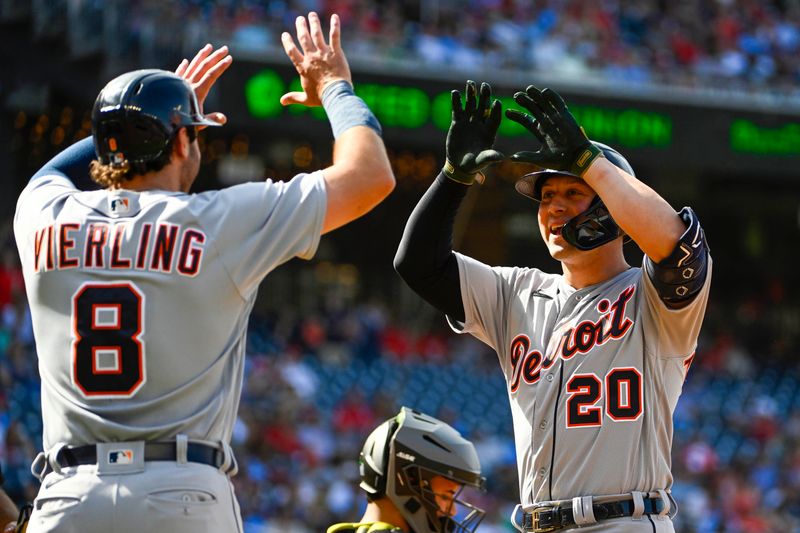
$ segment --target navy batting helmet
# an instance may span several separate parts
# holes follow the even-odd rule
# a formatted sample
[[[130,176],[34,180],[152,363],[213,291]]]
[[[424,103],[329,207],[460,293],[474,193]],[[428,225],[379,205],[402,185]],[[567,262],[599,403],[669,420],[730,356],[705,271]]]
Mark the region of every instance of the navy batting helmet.
[[[562,230],[562,236],[570,244],[581,250],[591,250],[612,241],[623,234],[621,230],[611,216],[598,194],[586,210],[568,221]],[[516,182],[515,187],[518,192],[540,203],[542,187],[548,177],[561,175],[581,177],[571,173],[557,170],[547,169],[525,175]],[[595,146],[601,149],[606,159],[616,166],[630,175],[635,176],[633,169],[626,159],[614,149],[602,143],[591,141]]]
[[[110,81],[99,94],[94,105],[92,117],[92,130],[96,154],[102,165],[119,164],[126,161],[131,164],[145,164],[168,156],[167,149],[179,129],[188,126],[219,126],[219,124],[203,117],[194,91],[184,79],[171,72],[155,69],[147,69],[125,73]]]

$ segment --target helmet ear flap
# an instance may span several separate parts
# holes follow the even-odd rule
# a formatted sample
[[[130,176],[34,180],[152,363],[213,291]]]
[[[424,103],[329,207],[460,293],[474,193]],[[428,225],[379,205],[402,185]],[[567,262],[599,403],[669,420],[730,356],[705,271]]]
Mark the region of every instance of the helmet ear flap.
[[[622,235],[622,231],[611,216],[607,208],[599,196],[596,196],[590,205],[585,211],[569,220],[562,228],[562,238],[576,248],[583,251],[594,249],[610,242]]]

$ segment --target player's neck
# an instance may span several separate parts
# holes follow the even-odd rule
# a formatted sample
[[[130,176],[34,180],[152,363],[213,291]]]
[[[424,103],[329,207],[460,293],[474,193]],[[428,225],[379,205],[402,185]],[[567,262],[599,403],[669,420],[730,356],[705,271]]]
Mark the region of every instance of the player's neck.
[[[169,164],[159,171],[151,172],[142,175],[138,175],[122,183],[120,189],[136,191],[158,190],[174,192],[181,192],[181,182],[179,169],[174,164]]]
[[[362,523],[371,522],[383,522],[391,524],[396,527],[400,528],[406,532],[410,531],[408,525],[391,501],[384,497],[369,503],[361,520]]]
[[[578,289],[597,284],[612,278],[630,268],[621,251],[612,254],[610,250],[602,250],[598,249],[590,252],[584,252],[575,257],[573,261],[562,261],[562,268],[564,280],[572,287]]]

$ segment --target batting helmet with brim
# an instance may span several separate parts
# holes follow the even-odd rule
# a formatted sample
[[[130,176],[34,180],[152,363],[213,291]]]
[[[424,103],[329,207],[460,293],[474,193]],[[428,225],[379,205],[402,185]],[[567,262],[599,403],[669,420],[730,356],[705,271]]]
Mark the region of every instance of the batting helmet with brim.
[[[590,250],[606,244],[623,235],[622,231],[611,216],[598,194],[586,210],[568,221],[562,229],[562,238],[579,250]],[[556,176],[566,176],[581,177],[571,173],[557,170],[546,169],[525,175],[516,182],[515,188],[519,193],[541,203],[542,188],[548,178]],[[592,140],[592,143],[602,151],[606,159],[618,168],[635,177],[633,169],[629,163],[619,152],[607,145]]]
[[[547,178],[559,175],[571,176],[580,178],[580,176],[564,171],[546,169],[544,170],[535,172],[524,175],[517,181],[515,187],[518,192],[536,201],[541,201],[541,190]],[[607,145],[596,141],[591,142],[602,151],[604,155],[610,162],[630,175],[635,176],[633,169],[629,163],[619,152]]]
[[[110,81],[100,92],[95,102],[92,115],[92,130],[96,154],[102,164],[140,164],[158,160],[166,155],[166,151],[178,130],[188,126],[219,126],[219,124],[203,117],[194,90],[183,78],[171,72],[155,69],[147,69],[125,73]]]

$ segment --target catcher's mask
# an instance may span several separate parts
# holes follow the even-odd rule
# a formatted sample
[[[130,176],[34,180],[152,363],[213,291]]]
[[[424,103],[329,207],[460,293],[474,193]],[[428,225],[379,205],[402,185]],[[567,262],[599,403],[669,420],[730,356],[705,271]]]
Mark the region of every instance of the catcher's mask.
[[[562,229],[562,237],[570,244],[581,251],[591,250],[614,240],[624,234],[611,216],[598,194],[586,210],[568,221]],[[547,169],[525,175],[516,182],[515,187],[518,192],[540,203],[542,188],[547,178],[560,175],[566,176],[581,177],[568,172]],[[600,148],[606,158],[613,164],[630,175],[635,176],[633,169],[626,159],[614,149],[604,144],[592,141],[595,146]]]
[[[464,438],[451,426],[431,416],[403,407],[397,416],[383,423],[369,435],[359,456],[360,486],[372,500],[385,496],[391,501],[415,533],[473,533],[483,519],[485,511],[462,499],[461,492],[466,485],[483,491],[485,480],[480,474],[480,464],[473,444]],[[455,494],[435,493],[432,486],[437,475],[460,485]]]
[[[155,69],[146,69],[125,73],[110,81],[99,94],[95,102],[92,115],[92,130],[96,154],[101,164],[112,165],[126,162],[143,172],[145,163],[169,157],[168,149],[176,133],[183,127],[221,125],[203,117],[194,90],[183,78],[171,72]],[[195,133],[191,127],[190,137]]]

